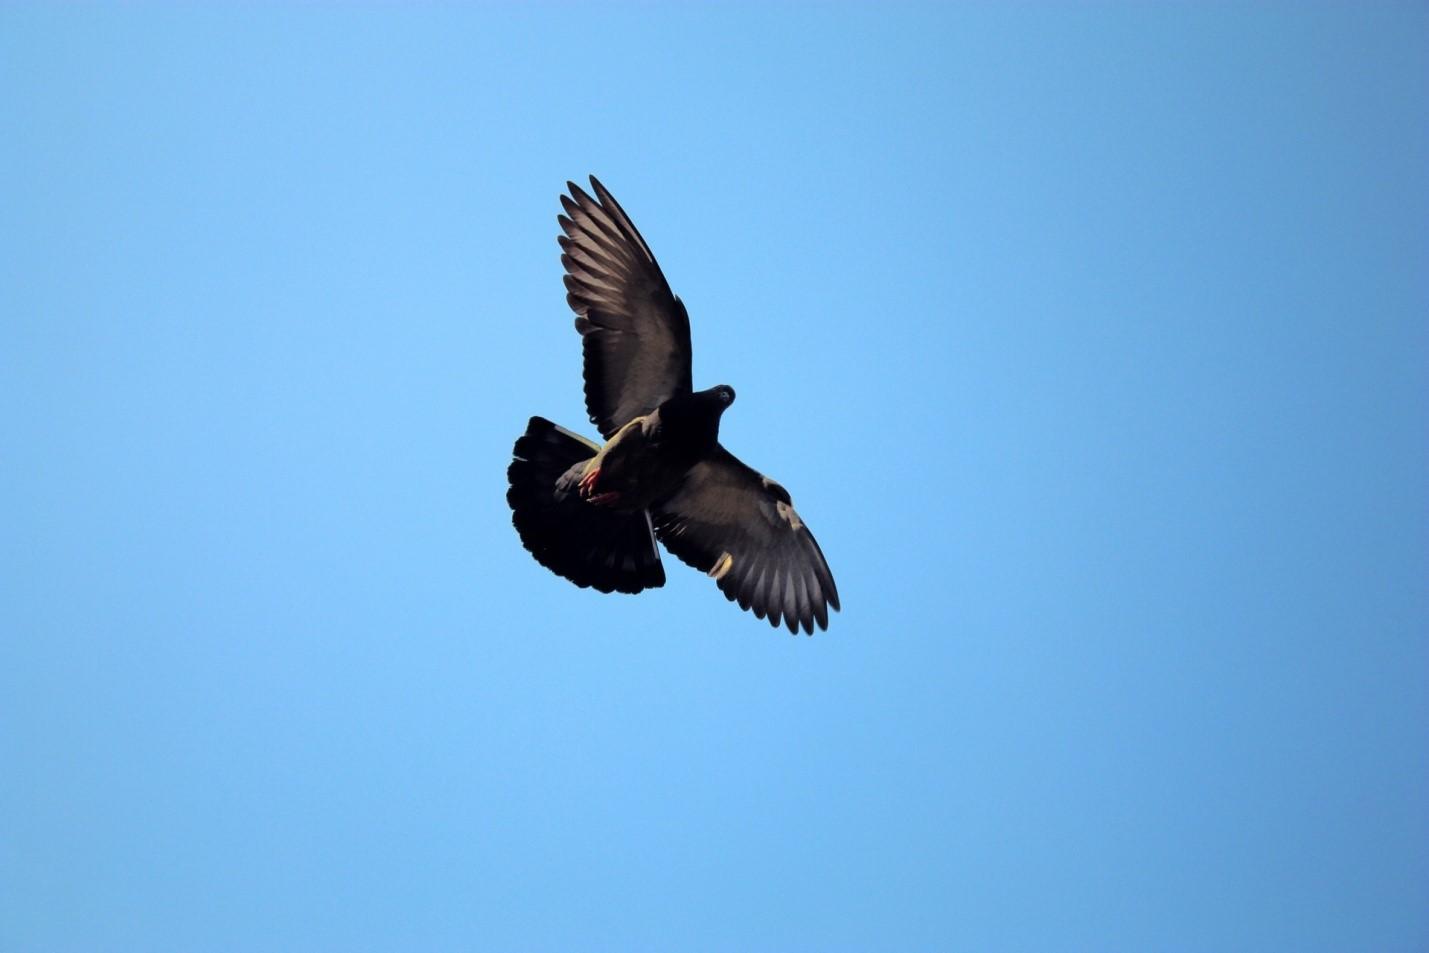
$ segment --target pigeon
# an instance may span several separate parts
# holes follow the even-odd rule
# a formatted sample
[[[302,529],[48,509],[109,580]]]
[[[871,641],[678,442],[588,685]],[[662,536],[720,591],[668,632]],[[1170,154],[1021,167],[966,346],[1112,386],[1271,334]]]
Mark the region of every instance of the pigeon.
[[[693,391],[689,316],[633,222],[600,181],[591,176],[592,195],[569,181],[558,218],[567,297],[582,341],[586,411],[605,442],[601,445],[537,416],[514,445],[507,497],[520,541],[542,566],[577,585],[605,592],[636,593],[665,584],[658,539],[677,559],[708,574],[727,598],[778,629],[782,621],[792,633],[827,629],[829,608],[841,608],[835,582],[820,547],[783,486],[740,461],[718,441],[720,419],[736,398],[728,385]]]

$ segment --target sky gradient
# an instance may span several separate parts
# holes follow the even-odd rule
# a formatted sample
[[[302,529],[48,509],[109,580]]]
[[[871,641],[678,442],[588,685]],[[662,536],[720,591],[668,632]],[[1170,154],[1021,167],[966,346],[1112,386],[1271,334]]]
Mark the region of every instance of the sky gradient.
[[[0,948],[7,952],[514,950],[1416,951],[1429,945],[1429,17],[1423,5],[546,6],[74,6],[0,7]],[[739,390],[721,433],[732,451],[787,486],[834,568],[845,610],[814,638],[772,631],[669,556],[666,588],[631,598],[581,591],[540,568],[519,546],[503,496],[511,444],[534,413],[590,435],[555,238],[559,191],[593,171],[621,199],[691,312],[695,385]]]

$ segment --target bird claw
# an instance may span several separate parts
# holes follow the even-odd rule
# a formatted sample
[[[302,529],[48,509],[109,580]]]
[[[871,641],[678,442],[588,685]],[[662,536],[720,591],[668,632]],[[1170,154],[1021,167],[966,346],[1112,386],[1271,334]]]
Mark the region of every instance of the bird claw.
[[[596,493],[595,489],[599,478],[600,468],[596,467],[584,474],[578,484],[579,493],[583,499],[590,503],[598,505],[612,505],[620,500],[620,493],[613,491]]]
[[[600,472],[600,467],[595,467],[585,473],[580,480],[578,484],[578,489],[581,496],[588,499],[593,492]]]

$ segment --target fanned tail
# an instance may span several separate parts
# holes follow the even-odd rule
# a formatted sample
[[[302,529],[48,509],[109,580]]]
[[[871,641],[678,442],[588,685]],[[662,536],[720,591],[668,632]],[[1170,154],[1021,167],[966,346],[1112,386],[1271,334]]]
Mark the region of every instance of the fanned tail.
[[[564,474],[595,455],[600,447],[544,419],[532,416],[525,433],[514,443],[514,458],[508,470],[509,489],[506,497],[513,511],[513,523],[525,548],[544,566],[581,587],[592,587],[602,592],[634,593],[664,585],[665,577],[647,511],[622,512],[585,502],[568,485],[556,486]]]

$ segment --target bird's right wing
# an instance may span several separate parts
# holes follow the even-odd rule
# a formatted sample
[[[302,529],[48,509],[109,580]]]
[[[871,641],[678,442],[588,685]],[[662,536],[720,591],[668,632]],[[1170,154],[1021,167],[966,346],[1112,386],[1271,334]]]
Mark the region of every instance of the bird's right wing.
[[[726,597],[777,627],[782,619],[791,632],[827,627],[828,607],[839,610],[839,598],[831,572],[814,536],[794,510],[786,489],[739,461],[720,445],[713,455],[693,467],[679,490],[654,510],[654,530],[665,547],[679,559],[713,576]]]
[[[565,213],[557,218],[565,234],[559,236],[569,304],[577,316],[575,324],[583,339],[586,404],[590,419],[607,439],[629,420],[650,413],[669,397],[691,393],[691,334],[686,309],[672,291],[643,238],[610,193],[592,176],[593,198],[574,183],[568,183],[570,194],[560,196]]]

